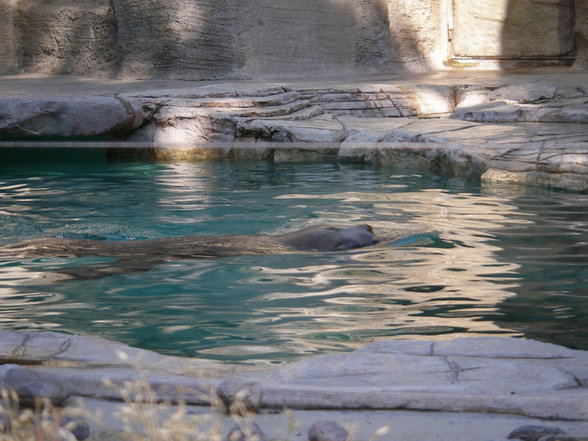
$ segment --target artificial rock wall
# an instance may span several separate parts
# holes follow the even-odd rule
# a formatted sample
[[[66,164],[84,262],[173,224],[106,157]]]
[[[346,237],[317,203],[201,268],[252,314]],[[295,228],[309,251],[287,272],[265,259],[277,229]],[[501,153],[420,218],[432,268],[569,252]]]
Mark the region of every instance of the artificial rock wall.
[[[584,70],[588,70],[588,0],[576,0],[575,9],[575,22],[576,44],[576,68]]]
[[[0,74],[25,72],[48,73],[69,73],[88,76],[130,78],[177,78],[190,79],[316,76],[331,74],[395,72],[407,68],[424,70],[428,68],[438,50],[439,0],[42,0],[0,0]]]
[[[451,8],[461,1],[470,4],[468,0],[5,0],[0,1],[0,74],[29,73],[65,74],[133,79],[158,78],[201,79],[312,77],[337,74],[382,73],[437,69],[448,59],[447,29]],[[543,9],[557,11],[575,7],[574,30],[570,34],[576,39],[579,67],[586,67],[588,56],[588,0],[483,0],[491,6],[508,3],[509,10],[533,17],[534,4],[555,3],[562,7]],[[528,26],[529,19],[509,16],[505,18],[506,25]],[[524,8],[515,7],[517,3],[526,3]],[[499,36],[489,36],[494,42]]]

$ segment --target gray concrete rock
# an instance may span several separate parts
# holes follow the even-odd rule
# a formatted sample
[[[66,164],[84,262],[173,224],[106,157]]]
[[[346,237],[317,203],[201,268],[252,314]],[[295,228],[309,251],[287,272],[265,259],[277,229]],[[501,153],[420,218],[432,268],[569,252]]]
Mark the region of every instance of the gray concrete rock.
[[[139,0],[124,1],[93,0],[82,5],[68,0],[50,0],[38,6],[33,0],[11,1],[0,4],[0,36],[5,37],[6,49],[0,57],[0,72],[71,73],[92,76],[114,76],[131,79],[160,78],[205,79],[249,77],[302,76],[306,77],[345,72],[378,73],[402,70],[404,65],[424,68],[438,50],[439,40],[431,31],[440,28],[440,14],[434,13],[421,14],[434,8],[407,3],[401,12],[390,6],[388,0],[341,0],[334,2],[313,2],[306,0],[195,0]]]
[[[57,406],[63,403],[71,394],[68,389],[67,384],[58,377],[42,376],[35,372],[20,366],[7,364],[0,367],[0,377],[1,383],[4,389],[10,392],[14,392],[18,398],[20,406],[29,407],[37,407],[43,399],[49,400],[52,404]]]
[[[226,437],[226,441],[267,441],[267,437],[261,428],[255,423],[247,422],[242,425],[234,425],[229,431]]]
[[[241,77],[311,76],[340,74],[344,72],[367,73],[387,73],[407,70],[411,72],[438,69],[447,61],[447,17],[437,0],[398,1],[386,0],[342,0],[326,2],[313,2],[306,0],[221,0],[170,0],[120,1],[96,0],[80,5],[74,1],[50,0],[40,6],[31,0],[17,2],[10,0],[0,4],[0,35],[6,43],[6,50],[0,58],[0,71],[15,72],[22,70],[46,73],[67,72],[96,76],[118,76],[123,78],[142,79],[151,77],[191,79]],[[586,15],[584,5],[578,0],[574,11],[570,2],[560,1],[531,7],[525,2],[509,5],[504,2],[493,2],[481,7],[470,7],[466,4],[454,6],[456,30],[452,43],[456,52],[473,50],[477,55],[518,56],[529,53],[529,45],[546,56],[569,49],[576,37],[577,68],[586,66]],[[480,32],[486,38],[470,38]]]
[[[560,99],[549,102],[543,102],[540,104],[532,104],[520,103],[509,101],[492,101],[485,103],[467,107],[459,107],[452,112],[452,118],[468,121],[481,122],[501,123],[520,122],[546,122],[553,123],[557,122],[578,123],[586,123],[588,120],[588,106],[585,102],[585,99]]]
[[[0,402],[0,433],[4,433],[8,431],[10,428],[10,419],[8,413],[2,408],[2,404]]]
[[[8,37],[10,52],[8,66],[12,66],[12,70],[53,74],[66,74],[70,73],[92,77],[102,77],[115,75],[118,58],[117,37],[117,21],[110,1],[102,0],[92,0],[83,4],[58,0],[49,0],[39,3],[33,0],[6,1],[1,8],[10,7],[7,12],[13,14],[9,24],[11,31]],[[0,22],[0,35],[6,22]]]
[[[415,342],[383,342],[368,346],[352,353],[327,355],[320,363],[312,359],[295,362],[280,369],[266,379],[265,384],[269,382],[327,387],[336,385],[390,388],[399,391],[455,392],[476,394],[481,393],[504,394],[519,393],[530,390],[556,390],[577,387],[576,378],[560,366],[551,366],[551,356],[542,363],[547,346],[543,346],[543,352],[539,354],[532,350],[537,342],[529,342],[528,347],[523,340],[518,345],[520,352],[534,355],[527,355],[537,362],[532,364],[520,359],[518,353],[508,351],[508,347],[503,351],[498,347],[502,342],[493,339],[475,338],[449,343],[464,345],[456,350],[444,347],[444,342],[431,344],[428,353],[412,353]],[[389,373],[388,366],[394,366],[394,374]],[[499,356],[493,356],[493,350],[500,350]],[[344,381],[339,378],[343,375],[347,377]],[[588,360],[582,360],[584,366]]]
[[[203,79],[300,77],[304,78],[328,75],[430,71],[447,67],[449,49],[447,35],[448,21],[444,3],[434,0],[397,1],[391,0],[343,0],[318,2],[306,0],[93,0],[81,4],[73,0],[48,0],[40,4],[33,0],[4,0],[0,6],[0,36],[5,44],[0,55],[0,72],[71,73],[90,77]],[[576,68],[586,67],[586,40],[588,21],[584,0],[573,2],[563,1],[535,4],[525,0],[515,4],[499,1],[473,7],[466,2],[452,7],[452,51],[458,55],[511,57],[530,56],[568,56],[576,49]],[[482,34],[485,38],[471,38]]]
[[[585,144],[573,143],[566,145],[547,145],[533,148],[532,146],[515,148],[504,154],[497,155],[488,162],[488,169],[482,176],[482,180],[489,182],[498,181],[506,181],[565,188],[572,190],[583,191],[588,191],[588,160],[586,155],[587,149]]]
[[[564,434],[560,434],[558,435],[546,435],[541,437],[538,441],[578,441],[577,438]]]
[[[224,405],[225,408],[228,413],[245,413],[250,411],[254,411],[260,407],[261,403],[261,387],[259,383],[253,382],[248,382],[242,379],[234,379],[230,380],[226,380],[220,383],[217,388],[217,392]]]
[[[85,364],[104,363],[113,368],[130,368],[139,369],[146,366],[156,366],[159,371],[167,373],[180,375],[196,371],[205,372],[209,371],[220,372],[227,371],[224,367],[214,362],[177,357],[172,359],[150,351],[134,348],[122,343],[99,338],[76,336],[61,333],[43,332],[23,332],[4,330],[0,330],[0,354],[16,363],[21,362],[25,363],[33,361],[50,360],[57,363],[74,361],[82,365]]]
[[[28,369],[8,366],[3,369],[5,383],[15,388],[22,387],[27,396],[39,395],[61,397],[71,394],[117,398],[115,391],[106,389],[101,381],[106,376],[119,385],[137,376],[130,360],[141,360],[140,367],[158,366],[148,376],[155,393],[173,401],[175,397],[169,395],[172,385],[183,389],[182,397],[192,403],[203,403],[203,393],[214,384],[206,381],[207,372],[217,378],[222,372],[225,381],[218,389],[229,401],[238,396],[244,385],[253,385],[253,396],[245,395],[253,408],[282,407],[305,409],[327,408],[418,409],[457,411],[478,411],[521,414],[533,417],[579,419],[588,418],[583,384],[588,384],[588,357],[586,353],[544,343],[519,339],[487,338],[471,338],[440,342],[409,342],[397,341],[381,342],[347,354],[334,354],[302,360],[262,374],[233,375],[233,368],[198,363],[179,358],[167,357],[95,339],[47,333],[31,334],[0,331],[0,356],[36,358],[47,356],[54,360],[78,360],[83,363],[110,363],[108,368],[93,370],[72,367]],[[199,371],[200,378],[196,381],[189,372]],[[115,351],[125,355],[116,361]]]
[[[85,96],[54,96],[42,98],[36,97],[28,99],[16,98],[0,98],[0,134],[39,136],[80,136],[119,135],[131,132],[139,127],[143,123],[146,116],[141,103],[128,101],[118,96],[113,97]]]
[[[45,436],[51,436],[58,441],[76,441],[76,438],[74,434],[65,428],[60,427],[55,430],[49,435],[49,433],[45,434]]]
[[[494,182],[510,181],[588,192],[586,101],[588,86],[584,76],[569,73],[547,79],[543,76],[470,78],[430,76],[394,81],[377,78],[354,83],[332,80],[272,84],[252,82],[186,84],[151,82],[142,86],[136,84],[80,81],[72,84],[54,78],[43,82],[12,79],[0,85],[0,136],[29,136],[32,141],[42,136],[100,136],[133,141],[151,150],[151,159],[248,158],[281,161],[357,160],[401,167],[419,173],[436,173]],[[282,150],[261,143],[285,143]],[[251,145],[250,153],[237,146]],[[314,148],[328,143],[328,149]],[[99,91],[101,84],[108,92]]]
[[[262,401],[269,406],[294,406],[298,408],[336,408],[340,407],[365,408],[442,409],[456,411],[514,412],[530,416],[553,416],[582,419],[588,417],[588,408],[584,407],[585,389],[582,385],[588,374],[588,360],[583,352],[569,350],[545,344],[516,339],[470,338],[446,343],[431,343],[427,347],[418,342],[382,342],[348,354],[334,354],[296,362],[280,368],[263,378]],[[558,353],[565,352],[565,356],[552,353],[552,349]]]
[[[376,162],[379,150],[378,145],[380,138],[377,134],[362,130],[355,130],[342,142],[338,152],[338,159],[342,161],[355,161],[359,160],[367,162]]]
[[[219,390],[230,400],[238,396],[245,386],[252,386],[256,424],[266,431],[289,426],[289,413],[279,411],[286,408],[305,416],[304,432],[318,420],[370,423],[360,430],[366,440],[381,427],[393,423],[390,439],[429,439],[435,436],[444,441],[485,441],[497,435],[497,420],[502,434],[514,427],[533,424],[550,427],[543,422],[547,419],[576,437],[587,430],[586,385],[588,381],[588,353],[555,345],[515,338],[463,338],[446,341],[393,341],[379,342],[353,352],[314,357],[274,368],[220,366],[174,357],[166,357],[98,339],[50,333],[27,333],[0,331],[0,357],[33,361],[48,356],[52,366],[17,367],[6,365],[0,370],[0,379],[3,383],[12,370],[20,372],[16,379],[26,379],[27,387],[40,383],[64,387],[77,398],[66,402],[72,405],[80,396],[102,408],[112,405],[123,406],[122,397],[104,386],[105,377],[115,386],[128,385],[141,378],[149,381],[156,402],[181,402],[199,406],[197,413],[211,412],[205,406],[219,401],[203,398],[203,394]],[[416,428],[423,418],[436,421],[433,428]],[[125,354],[112,354],[125,348]]]
[[[584,98],[585,90],[581,87],[574,87],[564,84],[555,84],[539,80],[535,80],[528,83],[504,84],[497,87],[475,87],[471,88],[462,86],[456,88],[456,105],[451,114],[451,118],[469,121],[493,123],[528,122],[571,123],[585,123],[588,119],[588,106]]]
[[[334,421],[321,420],[314,423],[310,428],[307,435],[308,441],[347,441],[349,436],[348,432],[338,423]]]
[[[65,416],[60,422],[61,427],[67,430],[73,434],[78,441],[82,441],[90,436],[90,427],[86,419],[78,415],[73,416]]]
[[[514,3],[496,1],[488,4],[460,3],[455,5],[454,13],[455,31],[453,42],[453,51],[463,56],[477,54],[481,56],[491,56],[499,54],[507,58],[535,55],[539,52],[553,56],[567,54],[574,46],[574,36],[571,27],[574,11],[573,5],[566,1],[555,1],[548,4],[536,4],[526,1],[522,1]],[[569,24],[558,35],[559,39],[553,39],[547,29],[558,29],[563,21]],[[472,38],[476,35],[484,35],[484,38]]]
[[[518,428],[514,430],[508,435],[508,439],[519,439],[523,441],[537,441],[542,438],[548,436],[566,435],[566,432],[556,427],[541,426],[535,425],[526,425]]]

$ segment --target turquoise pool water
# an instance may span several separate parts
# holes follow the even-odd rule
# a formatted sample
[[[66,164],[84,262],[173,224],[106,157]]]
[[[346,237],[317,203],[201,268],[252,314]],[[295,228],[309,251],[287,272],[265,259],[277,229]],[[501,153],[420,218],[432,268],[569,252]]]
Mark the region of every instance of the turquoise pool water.
[[[0,166],[0,242],[5,244],[41,237],[85,237],[111,241],[174,237],[184,235],[279,234],[322,223],[370,223],[378,233],[396,234],[403,239],[393,244],[336,253],[248,256],[170,261],[143,272],[128,272],[92,280],[59,280],[59,269],[96,264],[105,258],[3,258],[0,262],[0,327],[7,329],[52,330],[104,337],[169,354],[237,361],[282,362],[304,355],[356,348],[381,339],[445,339],[461,335],[515,335],[588,350],[588,196],[521,186],[487,186],[465,180],[415,175],[363,165],[225,162],[156,164],[135,162],[110,162],[98,156],[81,161],[4,161]]]

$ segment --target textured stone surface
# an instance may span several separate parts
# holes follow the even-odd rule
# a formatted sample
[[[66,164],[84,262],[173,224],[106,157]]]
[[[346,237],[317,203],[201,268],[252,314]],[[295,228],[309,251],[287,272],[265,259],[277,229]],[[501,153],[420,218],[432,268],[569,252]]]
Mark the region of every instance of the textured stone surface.
[[[38,136],[105,136],[144,147],[134,153],[139,157],[164,160],[245,159],[284,161],[366,161],[401,167],[417,172],[433,172],[494,182],[505,181],[542,185],[578,191],[588,191],[586,154],[588,145],[588,82],[585,75],[569,71],[538,74],[442,74],[384,79],[380,77],[365,78],[360,81],[320,81],[264,83],[248,81],[232,82],[119,82],[79,80],[72,82],[63,77],[5,78],[0,84],[0,137],[29,136],[32,142]]]
[[[117,398],[115,391],[108,392],[103,380],[108,377],[115,385],[139,376],[132,368],[136,362],[141,366],[142,377],[150,380],[155,394],[173,400],[173,387],[181,388],[185,401],[204,404],[203,390],[217,384],[226,402],[233,402],[245,389],[255,391],[255,408],[328,409],[412,409],[460,412],[487,412],[524,415],[532,417],[579,420],[588,420],[587,390],[588,378],[588,355],[584,352],[528,340],[497,338],[470,338],[439,342],[415,342],[395,341],[381,342],[350,353],[328,355],[306,359],[263,373],[240,368],[238,375],[229,367],[172,357],[165,358],[156,354],[97,339],[48,333],[24,333],[0,331],[0,358],[27,363],[45,358],[52,360],[52,365],[18,370],[34,377],[39,387],[62,387],[71,395]],[[11,369],[3,369],[0,378],[5,386],[12,384]],[[216,382],[222,376],[226,379],[221,383]]]
[[[556,427],[533,425],[526,425],[518,428],[514,430],[508,435],[508,439],[518,439],[524,441],[537,441],[541,438],[545,436],[554,435],[565,435],[566,432]]]
[[[547,421],[512,415],[494,414],[409,411],[347,410],[289,410],[285,412],[271,410],[249,415],[248,420],[258,425],[270,439],[283,439],[289,434],[292,438],[305,440],[309,430],[319,420],[333,421],[344,427],[356,440],[417,441],[427,440],[448,441],[506,441],[508,434],[514,429],[523,425],[539,425],[560,427],[580,441],[584,439],[583,434],[588,433],[588,423],[575,421]],[[98,410],[109,416],[102,421],[108,428],[121,431],[121,423],[115,418],[120,411],[129,407],[121,403],[89,399],[83,399],[83,406],[91,411]],[[222,434],[225,440],[234,423],[230,416],[219,416],[223,427]],[[209,409],[195,406],[187,406],[188,415],[204,416],[211,413]],[[120,439],[115,437],[110,438],[103,435],[100,440]],[[159,409],[163,413],[169,413],[169,408]],[[100,432],[97,426],[93,433]]]
[[[535,80],[527,84],[508,84],[493,88],[485,88],[462,86],[456,88],[457,105],[451,114],[452,118],[470,121],[499,123],[514,122],[585,123],[588,119],[588,105],[585,98],[587,91],[585,84],[572,85],[551,83],[539,80]]]
[[[33,364],[43,360],[50,360],[58,364],[62,361],[65,365],[70,361],[92,364],[105,364],[114,368],[129,369],[140,369],[145,366],[149,366],[157,371],[172,375],[182,375],[197,371],[224,371],[220,365],[212,362],[191,360],[177,357],[173,359],[152,352],[134,348],[124,344],[97,338],[88,338],[55,333],[28,333],[2,330],[0,344],[0,355],[5,363],[12,361],[16,363]]]
[[[488,181],[505,181],[527,183],[585,191],[588,185],[588,158],[586,145],[576,144],[566,146],[556,145],[549,147],[530,148],[523,146],[493,157],[488,165],[488,170],[482,175],[482,179]]]
[[[454,46],[455,55],[508,57],[570,55],[576,47],[578,69],[586,68],[587,35],[588,31],[586,0],[553,0],[545,2],[532,0],[471,2],[439,0],[86,0],[82,2],[73,0],[3,0],[0,5],[0,35],[4,44],[0,54],[0,73],[72,73],[89,77],[199,79],[313,77],[346,73],[366,74],[432,70],[443,67],[450,52],[447,30],[450,24],[448,17],[453,6]]]
[[[320,420],[312,425],[308,432],[308,441],[347,441],[349,436],[346,430],[338,423],[334,421]]]
[[[0,49],[0,75],[16,73],[20,70],[22,63],[22,56],[20,50],[15,27],[15,22],[16,0],[6,0],[0,3],[0,39],[3,43],[2,51]]]
[[[83,136],[124,134],[139,128],[149,112],[149,108],[143,108],[141,104],[136,102],[132,103],[117,96],[113,97],[103,97],[97,96],[87,97],[79,96],[34,98],[28,99],[0,98],[0,132],[7,134],[26,134],[34,136]]]
[[[0,407],[0,433],[2,433],[7,432],[10,428],[10,418],[8,414],[4,409]]]
[[[454,2],[454,25],[455,29],[453,44],[455,54],[459,56],[501,56],[506,57],[559,56],[572,54],[574,49],[574,4],[568,0],[558,0],[545,2],[530,0],[495,0],[493,1],[472,2],[460,1]]]
[[[113,5],[117,25],[118,47],[120,60],[118,75],[124,78],[149,78],[153,77],[174,78],[212,78],[225,76],[234,70],[238,61],[237,57],[236,36],[232,29],[235,17],[230,0],[198,0],[194,1],[174,0],[113,0]]]
[[[42,399],[47,399],[54,405],[61,405],[70,395],[68,384],[59,377],[47,376],[49,375],[42,376],[37,373],[15,364],[5,364],[0,367],[0,378],[2,378],[2,389],[17,394],[20,405],[33,408],[37,407]]]
[[[588,15],[583,12],[588,10],[588,0],[575,0],[576,28],[576,61],[574,65],[577,69],[588,69]]]
[[[437,7],[431,7],[431,1],[404,2],[400,5],[388,0],[333,0],[325,1],[303,0],[90,0],[82,3],[68,0],[49,0],[40,4],[32,0],[4,0],[0,6],[0,35],[5,37],[5,51],[0,52],[0,73],[32,72],[41,73],[73,73],[92,77],[201,79],[288,76],[297,75],[312,76],[340,74],[344,72],[371,73],[397,71],[407,66],[423,68],[432,63],[433,54],[439,54],[437,32],[441,25]]]
[[[358,439],[369,439],[377,433],[391,441],[433,439],[444,441],[487,441],[491,439],[505,439],[514,430],[523,426],[558,427],[577,439],[583,439],[588,432],[587,384],[588,380],[588,353],[530,340],[503,338],[464,338],[445,341],[394,341],[380,342],[350,353],[333,354],[305,359],[280,367],[231,366],[160,355],[100,339],[51,333],[28,333],[0,331],[0,357],[3,361],[20,362],[29,366],[17,368],[41,383],[66,386],[68,392],[84,399],[82,407],[88,412],[101,413],[107,419],[96,426],[90,418],[92,427],[89,439],[115,440],[124,427],[119,417],[130,414],[129,405],[121,402],[121,392],[113,393],[113,385],[126,388],[126,395],[131,401],[145,395],[135,395],[133,386],[137,380],[148,380],[151,386],[153,403],[165,400],[169,405],[144,403],[138,407],[153,417],[174,414],[173,402],[180,397],[190,406],[180,408],[187,416],[210,415],[211,411],[202,405],[210,403],[214,392],[206,392],[208,387],[221,389],[225,397],[242,394],[243,386],[255,389],[256,415],[250,414],[241,422],[272,439],[291,429],[296,436],[304,436],[317,421],[330,421],[345,428],[352,427]],[[0,372],[0,385],[5,386],[10,368],[5,366]],[[229,429],[235,423],[228,417],[219,416]],[[70,398],[67,403],[74,407],[79,398]],[[108,393],[105,378],[112,384]],[[112,432],[104,436],[105,427]]]
[[[34,0],[20,0],[13,3],[14,7],[13,29],[10,41],[12,41],[15,63],[20,69],[32,72],[59,73],[74,73],[92,77],[99,73],[106,75],[112,74],[117,58],[117,28],[113,10],[109,1],[103,0],[92,0],[81,2],[72,2],[65,0],[48,0],[41,3]]]
[[[261,428],[255,423],[245,423],[241,425],[234,425],[229,431],[226,437],[226,441],[267,441],[267,437]]]
[[[78,441],[82,441],[90,436],[90,427],[86,419],[79,415],[74,416],[66,416],[60,421],[60,425],[64,428],[72,433]]]

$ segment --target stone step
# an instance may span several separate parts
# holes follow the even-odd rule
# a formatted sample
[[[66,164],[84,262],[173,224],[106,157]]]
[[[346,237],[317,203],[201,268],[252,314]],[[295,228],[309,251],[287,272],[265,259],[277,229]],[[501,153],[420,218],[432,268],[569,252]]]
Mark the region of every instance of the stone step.
[[[242,108],[267,107],[280,106],[294,102],[300,98],[300,94],[296,92],[285,92],[277,94],[258,96],[231,97],[207,98],[195,100],[195,104],[200,107]]]
[[[297,100],[286,104],[263,107],[255,107],[231,108],[230,111],[231,116],[245,118],[267,118],[279,116],[286,116],[297,112],[310,106],[310,102],[306,100]],[[217,110],[221,111],[224,109],[217,108]]]
[[[367,92],[359,91],[355,92],[333,91],[329,93],[310,96],[301,95],[305,98],[318,101],[327,102],[354,101],[379,100],[393,100],[401,102],[410,103],[412,102],[412,93],[392,92]]]
[[[130,98],[146,99],[155,98],[162,100],[174,100],[179,99],[188,100],[226,98],[263,97],[282,94],[287,90],[283,87],[276,86],[265,88],[246,88],[239,90],[230,88],[226,90],[212,90],[206,87],[199,88],[187,91],[168,90],[158,91],[158,93],[151,93],[139,92],[124,94]]]
[[[272,96],[236,98],[220,98],[212,100],[192,99],[173,99],[168,101],[158,110],[157,118],[161,120],[179,118],[195,118],[205,115],[212,117],[231,118],[268,118],[279,117],[291,119],[307,119],[323,112],[318,106],[312,106],[308,100],[299,99],[299,95],[293,91]],[[314,107],[303,113],[297,113],[309,107]]]
[[[395,91],[378,91],[374,92],[354,91],[330,91],[326,93],[313,96],[309,98],[312,104],[320,106],[323,110],[336,116],[346,115],[364,117],[401,117],[414,116],[418,114],[418,107],[413,97],[406,93]]]
[[[547,100],[542,103],[536,103],[530,104],[504,101],[500,100],[485,102],[477,105],[467,106],[459,106],[451,113],[451,118],[469,121],[499,123],[524,122],[569,123],[583,124],[588,123],[588,102],[585,97],[578,99],[556,100]]]
[[[323,109],[319,106],[310,105],[292,113],[285,115],[271,116],[266,119],[281,119],[285,120],[298,121],[307,120],[324,113]]]
[[[321,106],[325,112],[329,113],[335,116],[346,116],[372,118],[385,117],[407,117],[416,116],[417,112],[412,109],[403,108],[392,105],[385,105],[379,106],[375,104],[367,104],[362,106],[348,103],[341,103],[337,105],[325,105]]]

